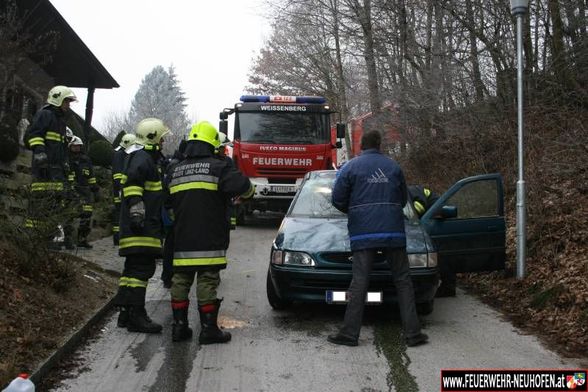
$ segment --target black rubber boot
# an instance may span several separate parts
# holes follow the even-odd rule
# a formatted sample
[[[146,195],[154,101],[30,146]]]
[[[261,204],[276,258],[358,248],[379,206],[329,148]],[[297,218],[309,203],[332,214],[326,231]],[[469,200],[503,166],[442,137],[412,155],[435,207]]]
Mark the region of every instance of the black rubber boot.
[[[128,307],[120,307],[120,311],[117,322],[117,327],[124,328],[126,328],[128,324],[129,316],[129,311]]]
[[[172,341],[177,342],[186,340],[191,338],[193,334],[191,328],[189,328],[188,315],[188,309],[187,308],[183,309],[173,309],[173,313],[174,321],[172,327]]]
[[[202,327],[199,337],[199,343],[204,344],[225,343],[231,340],[231,334],[223,331],[218,327],[217,322],[218,314],[221,301],[217,300],[214,304],[209,304],[198,307],[200,316],[201,327]]]
[[[151,321],[146,312],[144,306],[131,306],[129,312],[129,319],[127,325],[127,330],[130,332],[156,333],[160,333],[162,329],[161,325]]]

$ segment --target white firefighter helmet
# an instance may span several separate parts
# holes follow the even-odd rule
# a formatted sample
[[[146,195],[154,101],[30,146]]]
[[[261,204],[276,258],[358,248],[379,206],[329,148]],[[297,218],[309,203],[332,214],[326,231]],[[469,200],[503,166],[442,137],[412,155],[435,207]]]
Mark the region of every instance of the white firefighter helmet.
[[[72,130],[68,127],[66,127],[66,132],[65,141],[69,144],[72,140],[75,135],[74,134]]]
[[[162,120],[155,118],[147,118],[142,120],[137,124],[136,129],[136,138],[135,142],[142,145],[159,145],[160,141],[162,137],[170,132],[170,129],[164,124]]]
[[[225,133],[221,132],[218,133],[220,144],[220,146],[227,146],[231,144],[232,143],[231,141]]]
[[[71,140],[68,145],[68,147],[70,147],[78,145],[83,146],[83,142],[81,138],[77,136],[73,136]]]
[[[128,148],[130,145],[134,144],[136,140],[136,136],[134,134],[126,133],[121,139],[119,145],[120,146],[124,149]]]
[[[48,103],[54,106],[60,107],[62,105],[64,98],[72,101],[77,101],[77,98],[74,93],[70,88],[66,86],[59,85],[54,87],[49,91],[48,96],[47,103]]]

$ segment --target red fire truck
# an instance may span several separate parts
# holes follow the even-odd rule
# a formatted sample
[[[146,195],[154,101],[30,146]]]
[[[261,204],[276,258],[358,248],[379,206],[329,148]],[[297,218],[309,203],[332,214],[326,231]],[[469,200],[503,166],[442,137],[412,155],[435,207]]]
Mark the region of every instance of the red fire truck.
[[[228,116],[235,114],[234,123],[232,157],[236,167],[256,185],[256,191],[252,201],[239,206],[237,217],[237,224],[243,224],[246,215],[250,214],[253,210],[285,212],[294,196],[303,177],[308,171],[335,168],[331,151],[341,147],[341,142],[336,140],[344,137],[345,124],[336,124],[336,135],[331,135],[330,118],[334,112],[323,97],[309,96],[270,96],[244,95],[234,107],[225,109],[220,114],[220,131],[228,134]]]

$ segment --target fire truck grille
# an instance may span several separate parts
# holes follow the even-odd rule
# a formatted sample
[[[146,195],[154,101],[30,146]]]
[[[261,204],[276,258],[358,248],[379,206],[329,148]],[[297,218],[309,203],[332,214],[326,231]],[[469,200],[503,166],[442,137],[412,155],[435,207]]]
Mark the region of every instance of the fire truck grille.
[[[293,177],[297,178],[299,177],[303,177],[307,170],[298,168],[257,168],[257,173],[261,176],[270,176],[274,177],[278,176],[289,177]]]

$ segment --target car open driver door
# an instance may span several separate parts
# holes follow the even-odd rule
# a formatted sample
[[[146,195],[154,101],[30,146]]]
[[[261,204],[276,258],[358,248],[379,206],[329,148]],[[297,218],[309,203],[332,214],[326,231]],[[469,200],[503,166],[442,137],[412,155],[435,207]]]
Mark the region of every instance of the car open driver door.
[[[430,235],[438,250],[439,263],[449,263],[453,272],[468,272],[501,270],[505,268],[505,229],[503,181],[500,174],[487,174],[467,178],[460,180],[441,196],[421,218],[421,223]]]

